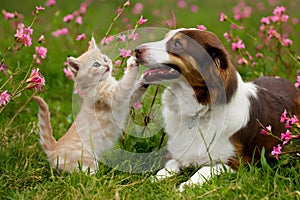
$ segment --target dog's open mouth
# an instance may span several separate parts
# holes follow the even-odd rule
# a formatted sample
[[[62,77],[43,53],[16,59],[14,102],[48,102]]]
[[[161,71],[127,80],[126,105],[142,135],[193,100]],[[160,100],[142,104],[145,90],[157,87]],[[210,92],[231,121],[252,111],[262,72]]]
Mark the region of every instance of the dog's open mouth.
[[[143,72],[143,77],[146,81],[150,83],[153,82],[158,82],[158,81],[174,79],[178,78],[181,74],[180,68],[176,65],[172,64],[160,64],[160,66],[155,68],[152,68],[148,70]]]

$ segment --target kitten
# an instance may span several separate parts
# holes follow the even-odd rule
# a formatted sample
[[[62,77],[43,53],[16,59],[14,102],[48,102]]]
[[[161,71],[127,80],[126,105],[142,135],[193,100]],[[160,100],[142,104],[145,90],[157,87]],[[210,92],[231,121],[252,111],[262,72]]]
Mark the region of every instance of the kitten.
[[[53,136],[50,121],[50,113],[47,105],[43,99],[36,96],[32,98],[39,104],[38,122],[40,131],[40,142],[43,149],[46,153],[51,166],[62,170],[71,171],[79,169],[79,165],[84,172],[89,169],[91,173],[95,173],[98,169],[97,164],[98,159],[102,152],[109,150],[116,142],[120,135],[130,107],[130,101],[135,102],[135,100],[145,92],[146,87],[141,87],[133,94],[136,88],[138,72],[138,65],[134,57],[130,57],[127,62],[127,70],[121,80],[117,82],[111,74],[112,68],[112,62],[106,55],[102,54],[95,42],[93,37],[87,51],[77,58],[72,57],[68,57],[68,64],[71,71],[76,86],[81,93],[81,97],[83,101],[81,108],[74,122],[69,129],[66,134],[57,141]]]

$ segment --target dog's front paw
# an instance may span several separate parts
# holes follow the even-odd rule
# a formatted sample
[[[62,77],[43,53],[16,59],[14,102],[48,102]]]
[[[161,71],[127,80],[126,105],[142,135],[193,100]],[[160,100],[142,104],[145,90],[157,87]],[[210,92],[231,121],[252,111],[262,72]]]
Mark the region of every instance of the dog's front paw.
[[[138,63],[135,57],[132,56],[128,58],[127,63],[127,70],[130,70],[138,66]]]

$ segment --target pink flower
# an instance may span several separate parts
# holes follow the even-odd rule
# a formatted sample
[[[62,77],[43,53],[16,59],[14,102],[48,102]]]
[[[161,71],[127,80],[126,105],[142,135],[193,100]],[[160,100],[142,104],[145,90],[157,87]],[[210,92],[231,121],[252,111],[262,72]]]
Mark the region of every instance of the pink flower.
[[[264,135],[270,135],[272,132],[272,127],[270,124],[269,126],[265,127],[267,128],[261,129],[260,133]]]
[[[87,9],[87,2],[86,4],[85,2],[81,4],[80,7],[80,12],[81,14],[85,14]]]
[[[75,22],[78,24],[82,24],[83,22],[82,23],[82,18],[83,17],[79,16],[75,19]]]
[[[148,19],[144,19],[142,14],[138,22],[139,25],[141,25],[148,21]]]
[[[273,14],[278,16],[279,15],[280,15],[286,11],[286,8],[282,6],[278,6],[274,9]]]
[[[187,5],[187,3],[183,0],[178,0],[177,5],[179,8],[185,8]]]
[[[245,48],[245,45],[242,40],[239,39],[237,43],[232,43],[232,50],[243,49]]]
[[[231,37],[226,31],[223,35],[228,43],[229,42],[231,41]]]
[[[283,144],[284,144],[288,143],[291,139],[291,133],[288,129],[286,132],[287,133],[281,133],[281,139],[284,140]]]
[[[71,81],[72,79],[72,73],[70,69],[68,68],[64,68],[63,70],[66,77],[70,79]]]
[[[133,106],[133,108],[137,110],[141,109],[142,105],[140,101],[137,101]]]
[[[27,89],[34,88],[37,90],[41,90],[43,85],[45,85],[45,80],[41,73],[40,73],[38,68],[34,68],[32,71],[31,75],[30,75],[29,79],[26,80],[27,83],[29,83],[27,87],[26,87]]]
[[[126,1],[123,6],[125,7],[129,7],[130,5],[130,1]]]
[[[3,64],[5,63],[1,63],[0,66],[0,73],[2,70],[5,74],[7,72],[8,68],[9,67]]]
[[[35,10],[35,14],[39,13],[40,11],[45,10],[45,8],[41,6],[36,6]]]
[[[109,36],[102,38],[101,43],[102,44],[107,44],[107,45],[114,40],[114,36],[109,35]]]
[[[295,83],[295,87],[299,87],[300,85],[300,76],[297,76],[297,82]]]
[[[19,29],[21,30],[17,29],[17,31],[15,35],[14,36],[18,39],[22,39],[23,37],[23,29]]]
[[[273,151],[270,153],[274,156],[275,155],[277,160],[278,160],[278,156],[282,154],[281,150],[282,148],[280,144],[278,144],[277,147],[273,147]]]
[[[292,126],[293,125],[299,122],[298,121],[298,120],[296,115],[292,115],[294,116],[290,119],[291,121]]]
[[[47,48],[40,46],[39,47],[35,47],[35,50],[38,56],[44,59],[45,57],[46,59],[47,53]]]
[[[292,40],[291,40],[288,38],[284,38],[282,42],[283,42],[283,46],[291,46],[293,44]]]
[[[123,42],[127,41],[126,40],[126,35],[124,34],[121,35],[120,33],[117,37],[119,39]]]
[[[46,40],[45,39],[44,35],[41,35],[38,40],[39,43],[45,43]]]
[[[268,24],[266,25],[270,24],[270,18],[268,17],[264,17],[261,19],[261,23]]]
[[[120,66],[122,62],[121,60],[116,60],[115,63],[117,66]]]
[[[287,15],[282,15],[281,18],[282,23],[283,22],[287,22],[289,18],[289,16]]]
[[[243,57],[241,58],[237,61],[238,63],[238,64],[242,65],[243,64],[247,65],[250,63]]]
[[[192,5],[190,8],[191,12],[196,13],[198,10],[198,6],[196,5]]]
[[[119,49],[120,53],[123,58],[130,57],[131,55],[131,50],[121,49]]]
[[[9,103],[11,95],[8,93],[6,92],[8,91],[5,91],[1,93],[0,98],[0,106],[5,105],[8,103]]]
[[[197,29],[204,31],[208,29],[203,25],[197,25]]]
[[[34,53],[33,58],[36,62],[36,64],[41,65],[41,61],[39,57],[35,54]]]
[[[63,29],[59,29],[53,32],[52,33],[53,36],[55,37],[59,37],[59,36],[68,34],[68,29],[66,28],[61,28]]]
[[[275,23],[280,21],[280,17],[275,15],[276,16],[270,16],[269,18]]]
[[[268,35],[267,40],[271,40],[272,37],[274,37],[278,39],[282,38],[281,37],[279,33],[275,30],[274,29],[270,29],[268,32]]]
[[[220,16],[220,21],[226,21],[227,17],[224,13],[221,13]]]
[[[131,33],[132,34],[128,35],[128,39],[132,39],[134,41],[138,39],[138,33],[131,32]]]
[[[23,44],[26,46],[31,46],[32,44],[32,37],[31,39],[30,35],[24,34],[23,37]]]
[[[289,119],[287,116],[287,112],[286,109],[285,109],[280,118],[280,122],[282,123]]]
[[[67,14],[69,15],[66,15],[63,19],[64,22],[69,22],[75,17],[71,14]]]
[[[79,35],[76,37],[77,42],[78,41],[85,39],[86,39],[86,35],[83,33]]]
[[[16,14],[8,12],[3,9],[2,12],[2,13],[4,16],[4,20],[7,20],[12,19],[16,16],[14,15]]]
[[[56,2],[55,0],[48,0],[45,4],[47,7],[52,6],[53,6],[57,3]]]
[[[139,2],[134,5],[136,6],[134,6],[132,11],[134,15],[135,14],[138,15],[142,13],[143,8],[143,4]]]
[[[293,18],[292,21],[292,23],[296,25],[296,24],[300,23],[299,22],[298,18]]]

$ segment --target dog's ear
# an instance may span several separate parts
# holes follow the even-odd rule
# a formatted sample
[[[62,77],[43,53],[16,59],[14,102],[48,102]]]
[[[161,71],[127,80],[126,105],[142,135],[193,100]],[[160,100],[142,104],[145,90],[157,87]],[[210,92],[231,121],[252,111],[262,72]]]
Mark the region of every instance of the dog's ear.
[[[98,49],[97,43],[96,42],[93,36],[92,36],[88,50],[91,50]]]
[[[217,67],[223,69],[227,69],[229,64],[229,60],[228,55],[225,49],[211,46],[208,46],[206,50],[213,60]]]
[[[73,78],[76,77],[80,67],[80,65],[79,61],[75,58],[71,56],[67,58],[67,62],[70,70],[72,74]]]

